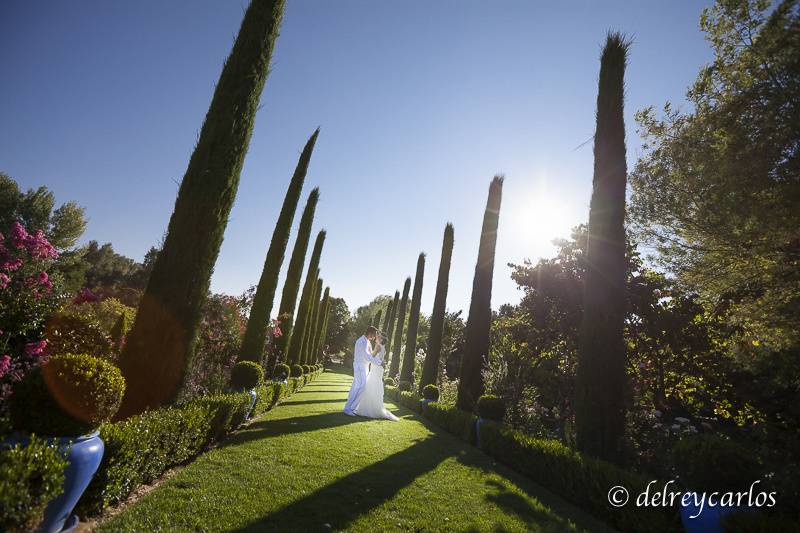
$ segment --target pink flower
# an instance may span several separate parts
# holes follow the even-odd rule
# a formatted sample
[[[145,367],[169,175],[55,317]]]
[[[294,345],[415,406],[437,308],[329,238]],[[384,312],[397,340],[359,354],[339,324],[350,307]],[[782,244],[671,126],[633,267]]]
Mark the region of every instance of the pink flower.
[[[57,251],[49,242],[46,238],[42,230],[37,230],[34,235],[29,235],[25,242],[25,245],[28,251],[33,257],[42,259],[49,258],[56,259],[59,255]]]
[[[21,248],[25,247],[26,243],[30,236],[22,225],[18,221],[14,221],[12,225],[11,236],[11,240],[13,244],[16,248]]]
[[[73,299],[73,303],[77,305],[88,302],[97,302],[100,298],[95,294],[88,288],[84,287],[79,292],[77,296]]]
[[[4,355],[0,360],[0,377],[4,376],[8,372],[11,367],[11,359],[9,355]]]
[[[0,289],[3,289],[7,287],[9,282],[10,282],[10,278],[7,274],[0,272]]]
[[[33,357],[41,355],[44,351],[47,345],[47,341],[43,339],[39,341],[27,343],[25,347],[25,352],[29,357]]]
[[[39,273],[38,281],[40,285],[45,286],[48,290],[52,290],[53,286],[52,282],[49,279],[49,275],[45,272],[43,271]]]
[[[12,258],[8,257],[4,258],[0,262],[0,269],[10,272],[16,270],[22,266],[22,260],[18,258]]]

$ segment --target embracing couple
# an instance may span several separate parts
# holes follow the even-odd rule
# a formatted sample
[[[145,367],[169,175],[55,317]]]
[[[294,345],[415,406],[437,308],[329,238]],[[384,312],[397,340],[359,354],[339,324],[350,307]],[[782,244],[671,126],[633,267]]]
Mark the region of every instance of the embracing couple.
[[[344,413],[351,416],[362,416],[370,418],[385,418],[390,420],[397,421],[397,417],[384,408],[383,399],[384,390],[383,381],[383,359],[386,353],[384,346],[386,339],[375,327],[369,326],[364,334],[355,342],[353,363],[354,377],[347,401],[344,408]]]

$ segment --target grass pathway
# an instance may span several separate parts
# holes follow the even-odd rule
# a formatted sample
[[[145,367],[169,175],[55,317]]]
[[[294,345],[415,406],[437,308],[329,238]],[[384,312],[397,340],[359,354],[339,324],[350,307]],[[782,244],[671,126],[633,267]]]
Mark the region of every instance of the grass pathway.
[[[497,464],[477,449],[434,427],[409,410],[387,402],[387,407],[403,419],[399,422],[353,418],[341,413],[351,379],[347,374],[326,371],[323,375],[267,414],[201,457],[97,529],[101,531],[323,531],[332,530],[363,531],[409,530],[440,531],[567,531],[575,529],[605,530],[603,525],[527,479]]]

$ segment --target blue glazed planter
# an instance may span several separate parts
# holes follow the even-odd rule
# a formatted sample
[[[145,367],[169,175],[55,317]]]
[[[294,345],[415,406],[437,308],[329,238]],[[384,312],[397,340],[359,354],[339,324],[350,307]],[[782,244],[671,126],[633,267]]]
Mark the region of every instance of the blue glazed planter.
[[[730,514],[744,510],[735,506],[723,507],[718,505],[711,507],[705,504],[700,514],[700,507],[694,504],[694,499],[693,497],[687,506],[680,506],[680,513],[683,526],[686,533],[725,533],[722,525],[722,521],[724,517]],[[699,515],[694,518],[690,518],[695,515]]]
[[[251,401],[246,415],[245,420],[248,420],[251,416],[254,407],[257,399],[257,393],[255,389],[250,389],[252,390],[247,391],[251,398]]]
[[[66,457],[69,463],[65,471],[64,490],[62,494],[49,503],[44,513],[44,519],[38,530],[41,533],[55,533],[72,531],[77,525],[78,521],[77,516],[72,515],[72,511],[96,472],[101,462],[104,451],[104,444],[97,431],[92,434],[76,438],[60,438],[55,440],[62,452],[66,453]]]
[[[481,425],[485,422],[485,419],[478,417],[475,424],[476,434],[476,446],[481,449],[480,434],[480,429]]]

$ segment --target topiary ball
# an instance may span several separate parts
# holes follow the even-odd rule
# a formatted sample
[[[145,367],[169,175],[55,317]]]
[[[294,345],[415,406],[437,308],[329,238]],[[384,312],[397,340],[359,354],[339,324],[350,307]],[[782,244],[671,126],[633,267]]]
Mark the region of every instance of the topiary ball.
[[[305,364],[303,365],[302,365],[304,373],[307,374],[311,373],[311,369],[310,365]]]
[[[399,391],[411,391],[412,387],[412,386],[411,382],[407,381],[401,381],[398,383],[398,387]]]
[[[682,482],[689,489],[702,492],[721,491],[725,492],[739,490],[743,487],[748,487],[752,480],[759,479],[761,474],[757,459],[752,452],[743,446],[722,435],[707,433],[683,438],[672,448],[672,457]],[[730,465],[737,465],[732,469]]]
[[[505,405],[503,399],[495,395],[483,395],[478,399],[477,406],[477,412],[480,418],[497,421],[502,421],[505,414]]]
[[[287,379],[291,373],[291,368],[286,364],[276,364],[273,374],[273,377],[283,380]]]
[[[263,369],[259,364],[252,361],[239,361],[232,368],[230,381],[231,387],[235,390],[250,390],[260,385],[263,381]]]
[[[303,375],[303,369],[301,365],[297,364],[291,366],[291,377],[302,377]]]
[[[423,398],[432,401],[436,401],[439,399],[440,393],[439,389],[436,385],[428,384],[423,388],[422,393]]]
[[[52,357],[46,364],[32,371],[14,388],[9,404],[11,422],[14,429],[49,437],[69,437],[89,434],[114,416],[119,409],[125,390],[125,381],[119,369],[108,361],[88,355],[65,354]]]

